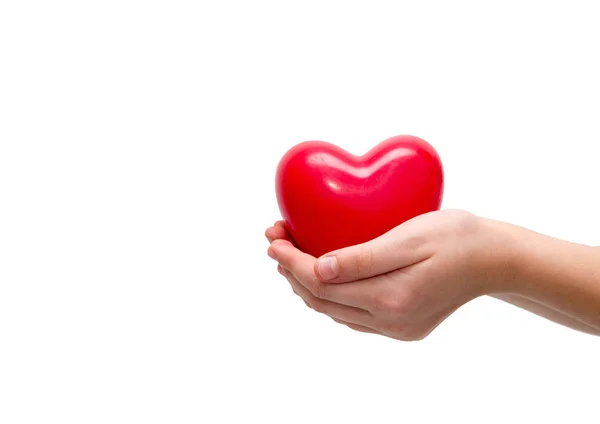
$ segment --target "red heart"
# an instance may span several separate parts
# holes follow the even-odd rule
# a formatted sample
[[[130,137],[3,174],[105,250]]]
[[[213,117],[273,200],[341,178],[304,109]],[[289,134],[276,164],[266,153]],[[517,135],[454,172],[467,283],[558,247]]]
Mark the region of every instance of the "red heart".
[[[411,218],[440,208],[443,194],[443,170],[440,158],[434,148],[424,140],[417,137],[404,135],[387,139],[362,156],[353,155],[332,144],[321,141],[309,141],[298,144],[287,151],[278,165],[276,175],[276,194],[279,207],[288,230],[300,250],[317,257],[339,248],[362,243],[377,237]]]

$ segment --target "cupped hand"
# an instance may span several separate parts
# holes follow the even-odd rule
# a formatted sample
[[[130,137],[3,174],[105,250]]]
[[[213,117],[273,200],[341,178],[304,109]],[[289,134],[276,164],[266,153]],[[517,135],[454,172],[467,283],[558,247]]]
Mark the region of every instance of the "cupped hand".
[[[270,243],[267,254],[278,262],[278,270],[288,280],[296,294],[302,298],[309,307],[355,330],[378,334],[401,340],[421,340],[461,306],[479,296],[499,291],[504,281],[510,278],[510,240],[503,239],[501,231],[494,231],[494,224],[464,211],[446,210],[424,214],[402,224],[374,240],[334,251],[317,258],[302,252],[295,246],[282,221],[267,229],[265,234]]]

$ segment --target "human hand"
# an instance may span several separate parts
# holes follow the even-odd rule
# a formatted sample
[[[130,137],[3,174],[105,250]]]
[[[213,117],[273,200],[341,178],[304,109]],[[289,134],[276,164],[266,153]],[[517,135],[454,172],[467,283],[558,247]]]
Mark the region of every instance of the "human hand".
[[[294,291],[310,307],[357,331],[374,333],[401,340],[419,340],[425,337],[451,314],[464,304],[477,297],[498,291],[511,276],[509,263],[512,259],[511,242],[503,237],[503,232],[494,230],[494,223],[462,211],[449,210],[429,213],[417,217],[368,242],[330,252],[319,259],[297,250],[282,221],[267,229],[265,234],[271,243],[267,253],[279,263],[278,269],[290,283]]]

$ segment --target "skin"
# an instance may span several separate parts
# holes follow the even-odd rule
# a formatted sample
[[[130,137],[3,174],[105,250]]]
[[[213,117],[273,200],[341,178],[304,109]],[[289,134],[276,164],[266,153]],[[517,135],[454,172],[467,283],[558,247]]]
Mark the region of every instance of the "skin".
[[[481,296],[491,296],[578,331],[600,336],[600,249],[553,238],[521,227],[477,216],[464,211],[444,210],[421,215],[400,225],[374,240],[328,253],[319,258],[301,252],[294,244],[282,221],[277,222],[264,233],[269,242],[268,255],[278,263],[278,271],[287,279],[293,290],[311,308],[354,330],[406,341],[422,340],[463,304]]]

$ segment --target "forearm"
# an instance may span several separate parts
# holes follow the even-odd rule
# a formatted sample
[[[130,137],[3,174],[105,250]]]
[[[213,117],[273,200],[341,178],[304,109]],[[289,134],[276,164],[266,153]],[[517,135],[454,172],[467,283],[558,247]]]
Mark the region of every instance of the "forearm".
[[[500,285],[496,286],[492,294],[507,294],[516,295],[525,299],[524,304],[528,304],[527,299],[532,300],[530,307],[535,307],[535,303],[549,307],[546,313],[559,312],[566,315],[566,322],[571,318],[596,330],[600,330],[600,249],[553,238],[519,227],[500,223],[495,226],[505,234],[505,245],[502,247],[507,254],[509,271]]]
[[[490,296],[532,313],[551,321],[578,331],[593,335],[600,336],[600,330],[589,325],[561,312],[542,304],[527,298],[515,294],[505,293],[497,293]]]

